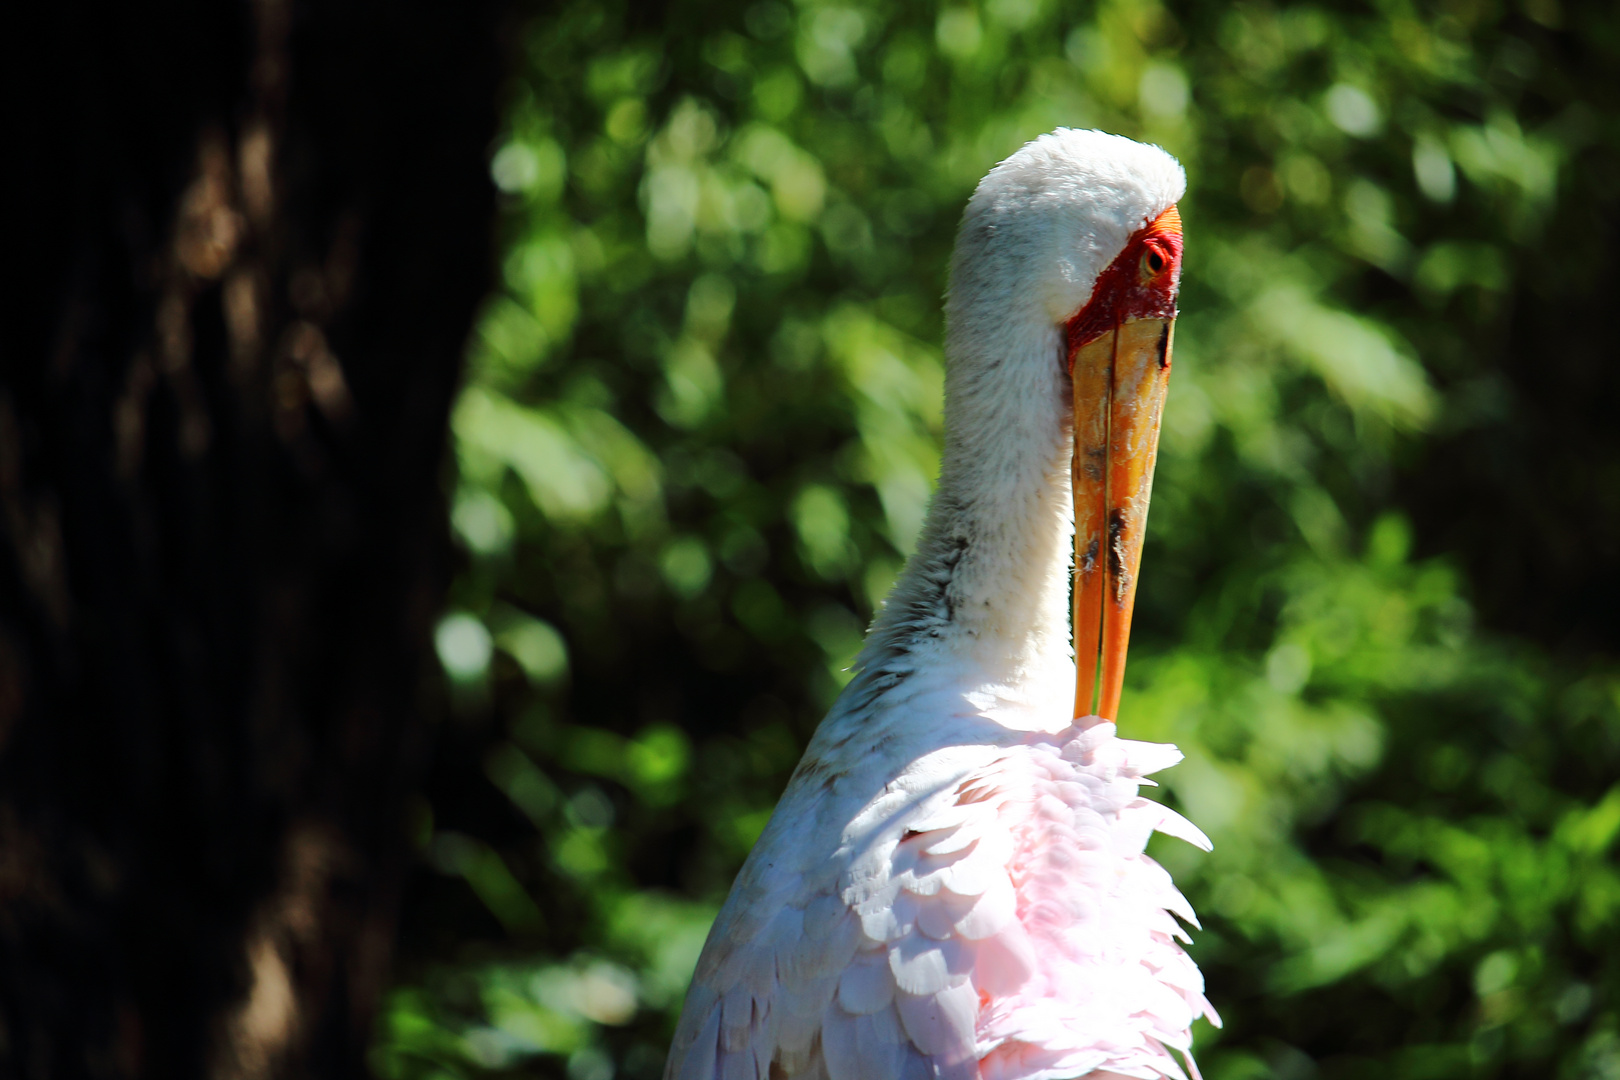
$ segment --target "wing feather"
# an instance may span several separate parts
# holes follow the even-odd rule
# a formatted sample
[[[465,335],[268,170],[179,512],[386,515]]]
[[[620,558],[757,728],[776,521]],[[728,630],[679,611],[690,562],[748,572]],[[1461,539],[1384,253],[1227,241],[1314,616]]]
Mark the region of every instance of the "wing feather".
[[[821,1049],[829,1080],[859,1080],[859,1054],[855,1038],[855,1017],[841,1009],[835,1001],[828,1004],[822,1020]]]
[[[779,997],[783,1013],[801,1017],[818,1017],[837,991],[840,978],[839,974],[835,973],[800,982],[784,982],[780,990]]]
[[[979,1001],[972,984],[965,980],[930,995],[900,994],[896,1000],[901,1020],[908,1036],[918,1049],[934,1058],[942,1076],[960,1075],[963,1064],[970,1066],[969,1077],[976,1057],[976,1038],[975,1031]]]
[[[888,966],[886,956],[881,952],[869,952],[862,954],[846,968],[839,982],[838,1003],[848,1014],[859,1016],[876,1012],[887,1007],[894,997],[895,983]]]
[[[716,1004],[711,1004],[690,1044],[690,1052],[684,1055],[671,1054],[671,1064],[680,1063],[679,1080],[711,1080],[716,1074],[716,1061],[719,1039],[720,1011]]]
[[[889,968],[893,975],[896,988],[909,995],[930,995],[937,994],[958,983],[971,972],[975,951],[970,943],[955,939],[936,941],[919,934],[913,934],[901,939],[890,948],[888,954]]]
[[[747,1046],[754,1019],[754,996],[746,985],[740,983],[727,993],[721,1004],[720,1048],[728,1052],[739,1051]]]
[[[971,904],[957,916],[955,907],[947,909],[956,917],[953,926],[955,932],[965,939],[979,941],[1000,934],[1017,916],[1017,894],[1007,870],[1004,866],[999,873],[991,876],[984,891],[977,898],[962,898],[963,902],[971,899]]]
[[[908,1048],[908,1041],[901,1027],[894,1007],[890,1005],[881,1010],[855,1018],[855,1036],[860,1065],[860,1080],[894,1080],[901,1070]]]
[[[917,931],[931,939],[942,940],[950,938],[956,931],[956,923],[961,914],[965,914],[974,899],[957,897],[948,891],[943,891],[920,906],[917,922]]]
[[[837,924],[849,922],[849,907],[837,894],[829,892],[814,896],[804,905],[803,931],[807,938],[821,940],[831,938],[836,931]]]
[[[761,1080],[756,1070],[756,1057],[746,1045],[737,1051],[727,1052],[720,1055],[719,1080]]]
[[[1090,719],[1056,735],[1020,735],[1017,743],[954,747],[915,759],[863,801],[829,781],[805,795],[817,772],[802,769],[740,877],[704,951],[672,1048],[665,1080],[1063,1080],[1091,1073],[1156,1080],[1183,1080],[1170,1049],[1187,1051],[1193,1017],[1217,1019],[1203,996],[1203,977],[1175,940],[1195,916],[1165,871],[1142,853],[1155,830],[1207,847],[1208,839],[1179,813],[1138,796],[1142,777],[1180,759],[1174,747],[1119,740],[1112,724]]]

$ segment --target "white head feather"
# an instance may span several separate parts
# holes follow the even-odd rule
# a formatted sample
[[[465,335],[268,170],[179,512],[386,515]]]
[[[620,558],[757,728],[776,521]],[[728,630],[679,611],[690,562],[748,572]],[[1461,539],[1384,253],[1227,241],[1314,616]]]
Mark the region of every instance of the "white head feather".
[[[981,316],[1004,319],[1012,310],[1036,319],[1038,310],[1052,327],[1068,321],[1088,300],[1097,279],[1136,232],[1176,202],[1185,191],[1185,175],[1179,163],[1162,149],[1101,131],[1060,129],[1029,142],[982,178],[963,215],[953,261],[947,309],[952,321],[946,339],[980,329],[971,322]]]

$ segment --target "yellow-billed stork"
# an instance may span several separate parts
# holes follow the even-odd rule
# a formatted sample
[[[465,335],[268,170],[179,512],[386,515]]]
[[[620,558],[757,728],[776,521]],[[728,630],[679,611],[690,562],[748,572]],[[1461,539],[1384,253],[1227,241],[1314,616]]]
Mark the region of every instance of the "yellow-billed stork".
[[[1181,759],[1174,746],[1119,739],[1115,725],[1171,351],[1182,248],[1183,169],[1163,150],[1095,131],[1060,130],[1025,145],[979,183],[961,222],[947,294],[945,448],[937,491],[914,555],[870,630],[851,681],[818,729],[720,913],[699,962],[666,1067],[666,1080],[1062,1080],[1083,1077],[1183,1077],[1171,1049],[1187,1054],[1194,1017],[1215,1018],[1176,916],[1196,925],[1190,906],[1143,848],[1155,829],[1209,847],[1205,835],[1170,808],[1138,796],[1145,777]]]

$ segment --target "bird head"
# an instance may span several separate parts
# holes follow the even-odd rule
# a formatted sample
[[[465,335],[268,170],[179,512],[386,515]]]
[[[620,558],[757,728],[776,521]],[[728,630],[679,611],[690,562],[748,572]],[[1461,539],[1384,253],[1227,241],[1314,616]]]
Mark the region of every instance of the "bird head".
[[[1096,131],[1061,130],[1032,141],[993,170],[980,185],[964,217],[953,274],[952,300],[977,293],[971,317],[982,319],[999,310],[1026,322],[1054,327],[1061,341],[1059,361],[1072,389],[1074,452],[1072,471],[1076,531],[1072,611],[1077,674],[1075,715],[1117,716],[1160,425],[1168,382],[1182,257],[1182,226],[1176,203],[1185,189],[1185,176],[1175,159],[1159,148]],[[983,303],[986,293],[1001,293],[1001,305]],[[968,317],[969,306],[963,303],[958,319]]]

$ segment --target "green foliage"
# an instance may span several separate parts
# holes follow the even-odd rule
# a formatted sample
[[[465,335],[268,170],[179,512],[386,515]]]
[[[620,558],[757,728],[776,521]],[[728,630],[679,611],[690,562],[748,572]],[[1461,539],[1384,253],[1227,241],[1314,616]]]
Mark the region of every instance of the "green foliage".
[[[1098,126],[1165,145],[1188,167],[1186,282],[1123,721],[1129,735],[1178,742],[1188,755],[1164,791],[1215,839],[1214,855],[1156,847],[1207,921],[1195,949],[1227,1027],[1197,1031],[1206,1076],[1247,1077],[1620,1076],[1620,674],[1482,627],[1456,559],[1416,556],[1399,477],[1448,467],[1423,455],[1435,440],[1516,423],[1501,344],[1510,311],[1534,290],[1524,268],[1557,247],[1584,153],[1620,141],[1584,77],[1619,60],[1614,16],[1536,0],[1510,12],[1484,0],[1356,8],[1109,0],[1077,7],[1041,0],[927,4],[675,4],[658,16],[597,0],[565,0],[525,30],[493,180],[506,195],[503,287],[485,307],[456,415],[453,526],[467,557],[438,639],[456,710],[416,823],[426,865],[405,931],[410,962],[382,1022],[373,1064],[386,1078],[566,1073],[575,1080],[654,1077],[707,925],[917,533],[937,464],[942,382],[938,301],[956,217],[979,176],[1024,141],[1056,126]]]

